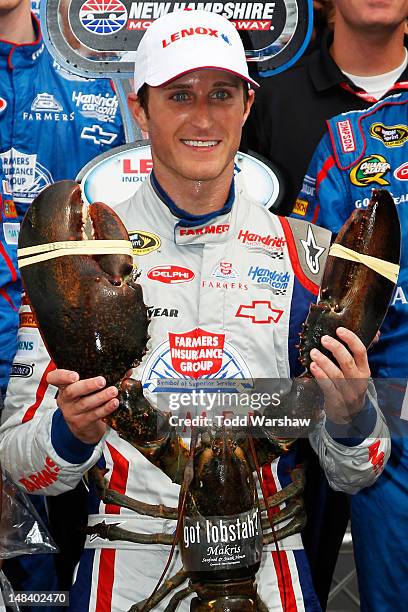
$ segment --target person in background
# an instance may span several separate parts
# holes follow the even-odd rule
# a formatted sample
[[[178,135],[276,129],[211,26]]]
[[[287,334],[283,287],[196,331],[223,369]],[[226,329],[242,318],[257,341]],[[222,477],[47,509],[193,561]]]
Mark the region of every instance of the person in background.
[[[333,29],[328,29],[322,39],[320,47],[310,54],[300,59],[295,66],[280,74],[263,79],[250,116],[244,129],[240,150],[245,151],[251,150],[269,159],[276,165],[284,180],[285,197],[278,212],[282,214],[290,214],[294,206],[313,153],[325,130],[325,121],[337,114],[355,109],[364,109],[383,97],[408,86],[407,53],[407,42],[404,38],[406,18],[408,14],[408,0],[332,0],[335,15],[329,17]]]
[[[304,54],[310,53],[320,47],[327,28],[332,28],[334,15],[334,11],[333,0],[313,0],[313,29],[311,39]]]
[[[364,210],[368,205],[373,187],[391,191],[396,205],[401,227],[401,267],[396,289],[377,343],[368,352],[370,366],[377,385],[380,405],[389,423],[392,434],[391,456],[383,475],[373,487],[350,498],[353,540],[362,612],[404,612],[408,595],[408,458],[408,412],[406,396],[408,332],[408,201],[406,185],[408,174],[408,91],[391,96],[364,111],[354,111],[337,116],[328,122],[328,131],[317,148],[308,170],[309,183],[315,186],[313,193],[304,189],[298,197],[304,202],[305,219],[313,219],[320,225],[337,233],[344,222],[355,209]]]
[[[0,238],[0,410],[10,375],[27,382],[32,374],[32,364],[35,357],[35,347],[20,351],[20,361],[10,368],[17,349],[17,332],[19,323],[24,341],[24,330],[33,326],[33,319],[18,318],[22,287],[16,261],[16,252],[20,223],[30,203],[48,184],[63,179],[74,179],[80,169],[89,161],[102,152],[124,143],[124,133],[116,95],[108,79],[88,80],[67,73],[50,55],[43,42],[39,21],[31,11],[30,0],[5,0],[0,3],[0,163],[3,169]],[[16,590],[48,590],[58,588],[53,562],[58,565],[64,585],[72,572],[73,556],[78,555],[79,542],[68,525],[84,520],[83,496],[75,493],[54,503],[58,506],[51,519],[55,524],[54,535],[63,552],[53,558],[42,555],[12,560],[5,564],[5,569]],[[37,498],[36,506],[43,518],[47,520],[43,503]],[[70,505],[71,518],[65,516]]]

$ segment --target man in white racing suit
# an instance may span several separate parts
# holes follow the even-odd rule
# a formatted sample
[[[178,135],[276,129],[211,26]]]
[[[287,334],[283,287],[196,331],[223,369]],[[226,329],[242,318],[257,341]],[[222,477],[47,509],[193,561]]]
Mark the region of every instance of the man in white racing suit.
[[[156,20],[145,34],[137,52],[134,94],[130,94],[130,107],[141,128],[150,134],[154,170],[135,196],[116,209],[126,225],[132,241],[144,297],[150,315],[148,351],[132,376],[142,381],[145,395],[153,400],[163,378],[209,378],[238,379],[287,378],[297,370],[296,340],[310,302],[316,298],[331,233],[303,222],[276,217],[250,199],[233,180],[233,167],[242,127],[248,115],[257,84],[249,77],[242,43],[234,27],[225,18],[206,11],[185,11],[168,14]],[[109,488],[148,503],[177,507],[179,487],[101,420],[117,408],[117,387],[107,387],[103,376],[81,381],[77,373],[57,369],[47,352],[27,303],[23,303],[20,316],[19,349],[14,362],[26,373],[25,379],[12,378],[6,400],[0,450],[3,465],[27,492],[55,495],[74,487],[94,463],[106,469]],[[326,397],[325,414],[310,437],[332,488],[354,493],[376,481],[389,454],[388,430],[373,401],[366,399],[369,372],[365,347],[350,330],[338,329],[339,340],[325,336],[322,341],[337,361],[338,366],[315,348],[311,370],[317,380],[331,380],[332,394]],[[151,594],[166,562],[169,548],[158,544],[145,545],[107,540],[89,535],[71,594],[70,610],[77,612],[122,612]],[[264,546],[261,567],[257,577],[259,595],[270,610],[321,610],[311,582],[299,534],[284,539],[278,552],[273,545]],[[174,533],[176,521],[140,515],[114,505],[102,503],[91,486],[89,525],[103,522],[139,533]],[[288,485],[297,461],[295,444],[290,452],[261,469],[268,496]],[[339,384],[346,377],[360,382],[350,390]],[[118,324],[123,313],[112,312],[112,325]],[[176,553],[169,573],[181,567]],[[169,595],[156,609],[165,610]],[[189,609],[188,598],[180,606],[181,611]]]

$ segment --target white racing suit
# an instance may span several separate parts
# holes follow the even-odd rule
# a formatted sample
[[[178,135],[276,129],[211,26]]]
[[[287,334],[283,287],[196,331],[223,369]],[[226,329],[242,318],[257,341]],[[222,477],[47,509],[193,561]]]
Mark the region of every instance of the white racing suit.
[[[146,395],[153,399],[160,379],[195,377],[242,379],[288,378],[296,368],[298,332],[310,304],[316,297],[331,233],[299,220],[279,218],[249,200],[234,184],[223,210],[199,217],[183,214],[151,177],[132,198],[116,209],[127,227],[132,240],[145,301],[150,314],[148,351],[133,375],[142,381]],[[12,474],[13,479],[31,493],[55,495],[74,487],[94,463],[106,468],[110,488],[148,503],[177,507],[179,487],[111,429],[96,447],[79,442],[70,432],[55,402],[56,389],[46,383],[47,372],[54,368],[27,304],[23,304],[20,317],[19,344],[4,410],[0,449],[3,466]],[[71,595],[71,611],[124,612],[151,593],[167,561],[169,546],[106,541],[89,535]],[[332,487],[352,493],[375,482],[389,453],[388,431],[380,413],[371,403],[360,418],[369,437],[342,444],[330,437],[323,418],[310,437]],[[286,610],[321,610],[312,585],[299,533],[280,542],[280,557],[272,544],[263,548],[261,569],[257,575],[258,592],[270,610],[281,611],[286,600]],[[90,488],[89,523],[118,523],[122,528],[143,533],[174,533],[176,521],[142,516],[101,502]],[[290,452],[261,469],[269,496],[291,482],[290,470],[296,463],[296,443]],[[112,326],[126,315],[112,307]],[[180,559],[177,553],[170,572],[180,567]],[[188,599],[181,604],[180,610],[189,610]],[[157,609],[163,610],[168,598]]]

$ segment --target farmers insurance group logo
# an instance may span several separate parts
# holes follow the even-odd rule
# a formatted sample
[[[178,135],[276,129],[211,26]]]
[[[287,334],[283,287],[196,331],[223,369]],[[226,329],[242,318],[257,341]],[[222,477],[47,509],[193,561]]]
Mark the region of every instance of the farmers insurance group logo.
[[[251,379],[250,371],[239,351],[227,341],[224,333],[214,333],[199,327],[182,333],[168,333],[168,339],[162,343],[150,354],[143,372],[142,379],[143,387],[151,392],[166,391],[159,379],[223,379],[223,389],[228,390],[228,381],[231,380],[231,391],[237,390],[235,380]]]
[[[94,34],[101,35],[112,34],[117,32],[123,28],[127,20],[127,11],[125,6],[118,0],[87,0],[82,6],[79,15],[80,21],[85,29]]]

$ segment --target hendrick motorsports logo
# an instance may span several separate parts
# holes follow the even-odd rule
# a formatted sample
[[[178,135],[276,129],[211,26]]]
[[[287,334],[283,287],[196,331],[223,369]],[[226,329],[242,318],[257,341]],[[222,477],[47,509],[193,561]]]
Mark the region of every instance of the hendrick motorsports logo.
[[[123,28],[127,20],[127,11],[125,6],[118,0],[87,0],[80,9],[79,18],[85,29],[94,34],[101,35],[112,34],[117,32]]]
[[[385,186],[391,184],[383,177],[390,169],[390,165],[382,155],[375,154],[368,157],[363,158],[358,165],[353,168],[350,172],[350,180],[354,185],[363,187],[375,182],[380,185]]]

